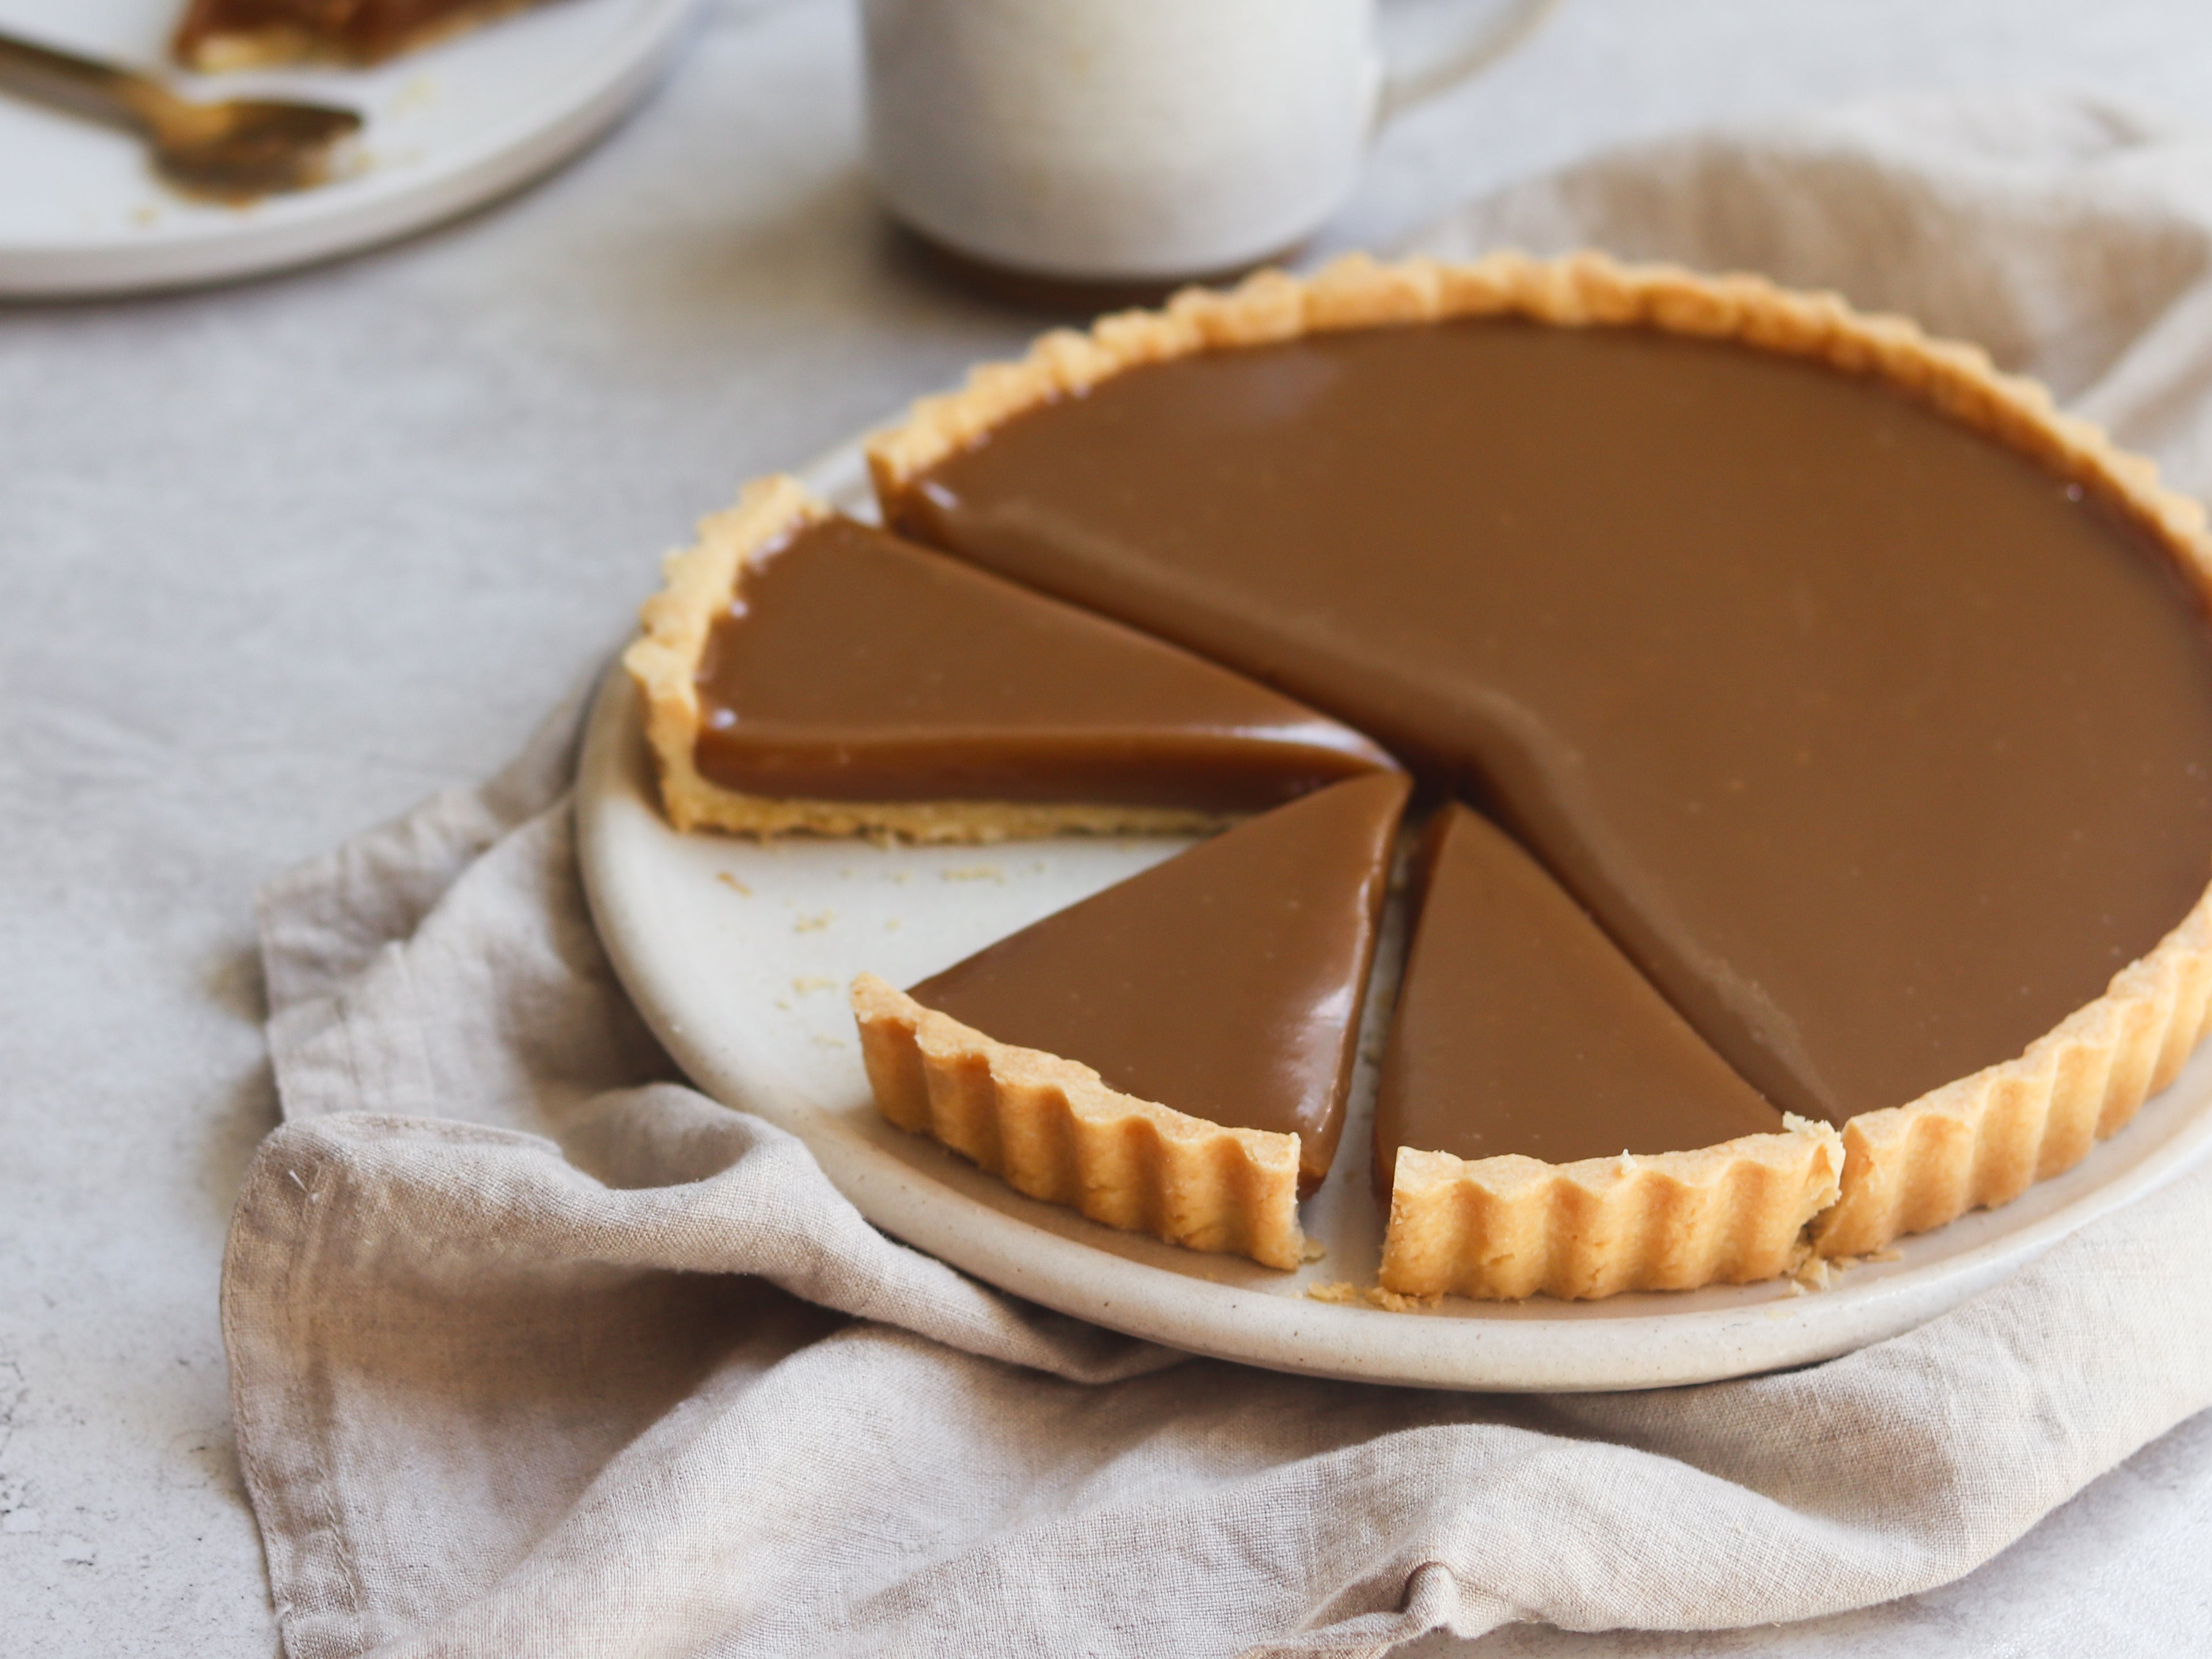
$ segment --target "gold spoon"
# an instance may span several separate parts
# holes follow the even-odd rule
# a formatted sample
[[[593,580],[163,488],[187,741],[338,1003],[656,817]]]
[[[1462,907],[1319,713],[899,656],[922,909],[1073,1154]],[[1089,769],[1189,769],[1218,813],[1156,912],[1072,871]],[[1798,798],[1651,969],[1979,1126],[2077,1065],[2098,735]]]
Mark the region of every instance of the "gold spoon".
[[[246,98],[199,104],[181,97],[154,76],[38,44],[0,31],[0,84],[85,115],[130,127],[148,140],[156,169],[172,184],[190,193],[235,204],[276,192],[312,187],[330,179],[337,149],[361,129],[364,118],[355,110],[319,105]]]

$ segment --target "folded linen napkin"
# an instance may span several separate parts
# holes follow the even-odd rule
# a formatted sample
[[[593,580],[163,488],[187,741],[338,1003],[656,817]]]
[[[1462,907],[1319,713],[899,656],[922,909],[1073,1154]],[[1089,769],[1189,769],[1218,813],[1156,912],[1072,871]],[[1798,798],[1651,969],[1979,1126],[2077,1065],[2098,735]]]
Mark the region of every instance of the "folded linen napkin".
[[[1377,1654],[1430,1630],[1473,1636],[1508,1622],[1705,1630],[1802,1618],[1920,1591],[1970,1571],[2135,1449],[2212,1402],[2212,1171],[2192,1177],[2082,1232],[2007,1283],[1908,1336],[1799,1372],[1650,1394],[1512,1399],[1408,1391],[1289,1377],[1181,1357],[1023,1304],[876,1233],[786,1133],[682,1087],[612,978],[580,893],[567,800],[573,712],[494,783],[447,796],[271,885],[263,901],[271,1042],[287,1120],[258,1153],[236,1208],[222,1290],[240,1452],[291,1659],[357,1655]],[[1983,341],[2201,491],[2212,481],[2212,147],[2100,104],[2039,99],[1911,106],[1663,143],[1607,157],[1474,206],[1425,239],[1435,252],[1599,245],[1711,269],[1752,267]]]

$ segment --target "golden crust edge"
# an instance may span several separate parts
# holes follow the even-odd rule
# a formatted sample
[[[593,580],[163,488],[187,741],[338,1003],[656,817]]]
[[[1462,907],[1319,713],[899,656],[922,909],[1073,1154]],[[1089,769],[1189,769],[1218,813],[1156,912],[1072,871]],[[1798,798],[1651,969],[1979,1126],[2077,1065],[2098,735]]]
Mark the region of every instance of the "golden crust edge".
[[[1096,1222],[1203,1251],[1242,1255],[1270,1267],[1290,1272],[1303,1265],[1304,1241],[1298,1221],[1299,1139],[1296,1134],[1228,1127],[1115,1091],[1079,1062],[1001,1042],[925,1006],[873,975],[861,974],[849,989],[867,1074],[878,1110],[898,1127],[929,1137],[1031,1197],[1075,1209]]]
[[[1709,1284],[1754,1282],[1789,1272],[1803,1259],[1805,1225],[1835,1200],[1845,1163],[1841,1138],[1831,1126],[1790,1117],[1783,1132],[1749,1136],[1692,1151],[1599,1158],[1559,1165],[1514,1153],[1474,1160],[1407,1147],[1398,1153],[1378,1284],[1386,1291],[1416,1298],[1452,1294],[1483,1299],[1516,1299],[1540,1293],[1565,1299],[1595,1299],[1626,1291],[1691,1289]]]
[[[2206,1033],[2212,1013],[2212,894],[2208,894],[2149,954],[2116,974],[2105,995],[2072,1013],[2020,1056],[1946,1085],[1905,1105],[1862,1115],[1841,1126],[1845,1163],[1841,1197],[1813,1226],[1812,1248],[1822,1258],[1867,1255],[1899,1237],[1939,1226],[1971,1210],[2004,1205],[2036,1182],[2074,1166],[2097,1144],[2130,1122],[2146,1100],[2170,1084]]]
[[[1682,334],[1727,338],[1881,378],[2032,457],[2063,479],[2095,490],[2160,536],[2208,600],[2212,599],[2212,547],[2203,506],[2160,483],[2154,462],[2120,449],[2098,425],[2063,413],[2039,381],[1999,372],[1978,346],[1929,337],[1908,318],[1859,312],[1836,293],[1790,291],[1753,273],[1709,276],[1664,264],[1626,264],[1596,251],[1540,260],[1509,248],[1463,264],[1419,258],[1389,264],[1348,254],[1309,278],[1263,270],[1227,291],[1187,289],[1162,310],[1109,315],[1085,332],[1061,330],[1042,336],[1019,361],[978,366],[958,391],[918,401],[902,423],[873,435],[866,447],[872,477],[885,509],[911,479],[1020,412],[1083,392],[1130,368],[1219,348],[1256,345],[1325,331],[1510,313],[1560,326],[1645,325]],[[2017,1195],[2027,1184],[2069,1167],[2169,1080],[2204,1033],[2212,983],[2212,887],[2149,954],[2114,977],[2111,988],[2014,1059],[1846,1125],[1841,1198],[1813,1225],[1812,1247],[1822,1257],[1856,1255]]]
[[[734,506],[702,520],[693,544],[666,556],[661,589],[641,607],[641,633],[622,658],[643,704],[645,729],[667,817],[680,832],[707,830],[764,838],[793,835],[894,836],[919,842],[970,843],[1068,834],[1187,834],[1215,830],[1231,820],[1221,816],[1174,809],[1089,805],[939,801],[875,803],[759,797],[729,789],[702,776],[695,763],[701,715],[696,675],[711,629],[736,592],[747,562],[805,526],[831,517],[832,510],[788,475],[775,475],[747,483]]]
[[[1310,278],[1264,270],[1229,290],[1186,289],[1161,310],[1122,312],[1099,319],[1088,332],[1061,329],[1041,336],[1022,359],[977,365],[958,391],[918,400],[902,422],[872,434],[866,447],[872,477],[885,506],[912,478],[1021,412],[1085,391],[1128,368],[1216,349],[1259,345],[1328,331],[1511,313],[1559,326],[1644,325],[1686,335],[1732,338],[1772,351],[1818,358],[1847,372],[1872,374],[1922,396],[1941,410],[2014,445],[2069,480],[2097,486],[2168,538],[2201,583],[2212,588],[2212,555],[2203,506],[2160,483],[2154,463],[2118,448],[2096,425],[2061,412],[2039,382],[1997,371],[1980,347],[1929,337],[1908,318],[1859,312],[1837,294],[1789,290],[1752,273],[1708,276],[1667,264],[1625,264],[1595,251],[1543,261],[1506,249],[1467,263],[1420,258],[1385,264],[1361,253],[1344,256]]]

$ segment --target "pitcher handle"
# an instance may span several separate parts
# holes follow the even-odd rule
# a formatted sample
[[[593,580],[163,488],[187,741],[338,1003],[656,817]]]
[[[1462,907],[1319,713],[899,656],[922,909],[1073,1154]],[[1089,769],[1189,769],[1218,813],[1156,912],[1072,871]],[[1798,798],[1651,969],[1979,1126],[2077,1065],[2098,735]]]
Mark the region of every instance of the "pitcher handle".
[[[1390,65],[1377,104],[1376,126],[1385,125],[1406,112],[1455,87],[1501,59],[1525,42],[1562,3],[1564,0],[1521,0],[1501,20],[1430,62],[1415,65]]]

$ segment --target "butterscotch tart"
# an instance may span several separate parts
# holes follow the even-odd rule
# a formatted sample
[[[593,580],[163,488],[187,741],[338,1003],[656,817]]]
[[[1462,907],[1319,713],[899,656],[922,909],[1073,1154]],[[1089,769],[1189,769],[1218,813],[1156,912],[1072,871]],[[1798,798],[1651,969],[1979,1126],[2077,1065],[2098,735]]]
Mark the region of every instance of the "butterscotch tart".
[[[1493,1087],[1468,1075],[1421,1078],[1426,1109],[1550,1125],[1511,1148],[1478,1124],[1455,1149],[1399,1141],[1383,1286],[1404,1293],[1603,1295],[1779,1272],[1799,1242],[1824,1257],[1861,1255],[2068,1169],[2172,1077],[2203,1032],[2212,988],[2212,636],[2204,615],[2212,562],[2201,509],[1974,349],[1755,278],[1503,254],[1464,265],[1346,260],[1308,281],[1277,274],[1043,338],[1022,362],[987,367],[874,442],[869,457],[888,526],[901,535],[1187,649],[1359,730],[1406,761],[1431,793],[1475,804],[1528,855],[1518,874],[1553,884],[1554,933],[1579,938],[1588,1019],[1660,1027],[1709,1086],[1691,1116],[1720,1126],[1699,1146],[1661,1112],[1616,1148],[1553,1144],[1606,1066]],[[1225,1210],[1185,1231],[1257,1237],[1258,1224]],[[873,1070],[892,1118],[918,1124],[906,1086]],[[1166,1201],[1152,1189],[1080,1202],[1133,1213]],[[1455,817],[1444,832],[1498,863],[1501,848]],[[1419,945],[1405,1018],[1423,1006]]]

